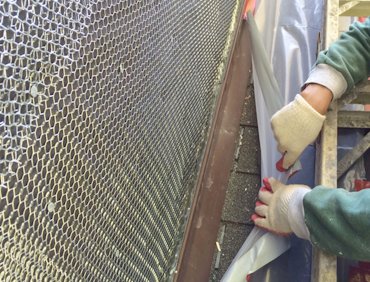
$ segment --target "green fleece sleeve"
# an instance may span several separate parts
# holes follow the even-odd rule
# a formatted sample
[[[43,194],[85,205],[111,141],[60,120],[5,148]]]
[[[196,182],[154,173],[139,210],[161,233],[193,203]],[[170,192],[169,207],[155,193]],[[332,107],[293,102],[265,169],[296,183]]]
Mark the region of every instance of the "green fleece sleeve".
[[[303,202],[306,225],[310,233],[310,239],[312,244],[325,251],[332,254],[358,260],[370,261],[370,189],[365,189],[359,192],[349,192],[341,188],[335,189],[331,189],[320,186],[315,188],[304,196]]]
[[[316,64],[326,64],[331,66],[342,74],[347,82],[347,90],[352,89],[355,84],[368,77],[370,73],[370,17],[363,23],[357,22],[353,23],[348,31],[341,34],[340,39],[329,46],[328,50],[321,52],[318,57]]]

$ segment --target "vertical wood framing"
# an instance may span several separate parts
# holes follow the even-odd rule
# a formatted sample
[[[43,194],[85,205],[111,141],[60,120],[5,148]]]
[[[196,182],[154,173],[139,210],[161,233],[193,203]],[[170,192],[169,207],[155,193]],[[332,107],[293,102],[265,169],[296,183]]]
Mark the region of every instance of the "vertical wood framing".
[[[328,113],[321,134],[319,154],[317,161],[317,184],[323,185],[327,187],[337,187],[337,107],[336,103],[333,103],[332,108]],[[325,253],[315,248],[313,251],[311,281],[318,282],[332,282],[337,281],[337,261],[336,257]],[[338,38],[339,22],[338,14],[339,4],[339,0],[326,0],[326,14],[324,34],[325,48],[328,48],[329,45]]]
[[[347,93],[339,102],[333,102],[323,127],[319,144],[318,155],[316,166],[317,184],[323,185],[327,187],[337,187],[337,180],[348,168],[353,161],[358,158],[370,147],[369,134],[350,152],[338,164],[337,153],[337,147],[338,127],[359,128],[369,128],[368,112],[352,112],[354,111],[343,112],[338,116],[338,109],[342,107],[348,99],[353,99],[351,93]],[[313,254],[313,259],[311,281],[320,282],[332,282],[337,281],[337,257],[329,255],[315,248]],[[344,6],[340,7],[341,2],[338,0],[327,0],[326,3],[325,41],[325,50],[329,47],[331,43],[338,39],[339,35],[339,17]],[[354,91],[361,95],[356,99],[356,103],[366,104],[369,100],[369,82],[364,82],[363,84],[359,84]]]
[[[329,187],[337,187],[337,115],[336,104],[332,111],[328,112],[326,120],[321,133],[321,138],[318,151],[319,155],[317,161],[317,183]],[[332,282],[337,281],[337,261],[336,257],[325,253],[316,248],[313,249],[312,268],[311,281],[316,282]]]

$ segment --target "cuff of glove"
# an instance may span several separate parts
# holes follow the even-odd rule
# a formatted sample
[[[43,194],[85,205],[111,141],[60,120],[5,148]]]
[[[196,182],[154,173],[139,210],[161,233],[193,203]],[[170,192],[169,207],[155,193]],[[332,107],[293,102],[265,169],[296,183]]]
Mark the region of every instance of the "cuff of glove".
[[[297,189],[292,196],[292,197],[289,203],[288,210],[288,218],[289,224],[293,232],[299,237],[303,239],[309,240],[310,238],[310,234],[308,229],[305,223],[305,219],[303,203],[303,199],[306,194],[312,190],[304,187]]]
[[[310,83],[314,83],[322,85],[329,89],[333,94],[333,100],[340,98],[347,88],[347,83],[343,75],[338,71],[332,67],[328,65],[324,64],[319,64],[314,67],[310,73],[308,78],[304,85],[306,85]]]
[[[297,94],[295,98],[295,102],[300,106],[298,108],[300,112],[297,112],[299,118],[307,118],[306,122],[308,122],[308,125],[315,121],[319,123],[321,127],[325,119],[325,116],[316,111],[300,94]]]

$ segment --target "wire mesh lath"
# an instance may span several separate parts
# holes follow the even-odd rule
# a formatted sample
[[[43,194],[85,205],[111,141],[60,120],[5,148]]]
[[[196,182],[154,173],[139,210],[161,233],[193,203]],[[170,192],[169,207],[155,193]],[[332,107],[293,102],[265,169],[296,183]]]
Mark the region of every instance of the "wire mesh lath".
[[[1,187],[0,210],[0,281],[52,280],[60,281],[154,281],[168,279],[180,245],[191,193],[199,165],[216,97],[215,84],[219,83],[219,68],[225,61],[225,48],[231,24],[240,5],[237,0],[162,1],[158,0],[139,1],[47,0],[2,0],[0,4],[0,167]]]

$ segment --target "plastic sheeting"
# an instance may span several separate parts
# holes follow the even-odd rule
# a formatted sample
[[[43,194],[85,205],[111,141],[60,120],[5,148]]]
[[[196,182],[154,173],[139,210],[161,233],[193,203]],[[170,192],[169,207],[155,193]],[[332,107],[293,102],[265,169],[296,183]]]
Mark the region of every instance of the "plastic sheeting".
[[[289,238],[279,237],[271,233],[266,232],[258,228],[254,228],[240,249],[233,261],[230,267],[220,282],[233,282],[244,281],[248,275],[267,265],[291,247]]]
[[[282,0],[272,1],[260,0],[255,13],[255,19],[258,27],[276,79],[285,105],[293,100],[296,94],[300,92],[300,88],[309,74],[310,70],[316,59],[320,32],[323,25],[323,8],[324,2],[320,0]],[[310,274],[311,248],[309,243],[292,236],[291,241],[291,248],[283,255],[253,275],[253,281],[278,281],[310,281]],[[261,177],[272,176],[282,180],[281,174],[276,170],[275,165],[282,155],[276,150],[277,146],[270,125],[270,115],[262,98],[261,84],[265,82],[258,79],[262,76],[255,70],[255,63],[253,60],[253,74],[261,151]],[[313,186],[314,182],[314,164],[315,150],[313,146],[309,146],[302,155],[303,163],[303,169],[291,178],[289,183],[300,183]],[[293,268],[301,270],[295,272]]]
[[[318,37],[323,25],[323,0],[281,0],[273,1],[261,0],[257,5],[255,15],[255,19],[258,27],[276,79],[285,104],[289,103],[299,91],[316,59]],[[259,76],[253,67],[253,74],[258,122],[259,134],[261,150],[261,177],[272,176],[277,178],[281,177],[275,167],[275,163],[281,158],[281,154],[277,150],[275,141],[270,126],[270,118],[262,97],[261,86],[262,81],[259,81]]]
[[[274,102],[283,100],[285,104],[289,103],[299,91],[316,59],[319,34],[322,28],[323,10],[323,1],[319,0],[307,1],[298,0],[272,1],[263,0],[258,2],[255,17],[266,52],[279,88],[275,93],[267,93],[271,100],[271,106],[262,91],[268,89],[265,84],[272,84],[266,73],[262,73],[258,65],[260,57],[253,56],[253,73],[261,153],[261,177],[273,176],[278,179],[285,180],[284,176],[276,170],[275,164],[281,157],[279,152],[270,127],[270,119],[275,109]],[[250,281],[310,281],[310,274],[311,248],[309,243],[292,236],[289,241],[285,238],[268,237],[268,233],[258,232],[253,230],[231,264],[222,281],[245,281],[247,274],[253,273],[256,269],[260,270],[249,277]],[[315,150],[313,146],[309,146],[302,155],[305,167],[292,178],[291,182],[313,186],[314,180],[314,164]],[[263,255],[266,251],[270,252],[268,256]],[[283,95],[275,99],[274,95]],[[255,245],[253,245],[251,236],[253,237]],[[242,261],[244,268],[240,267]]]

